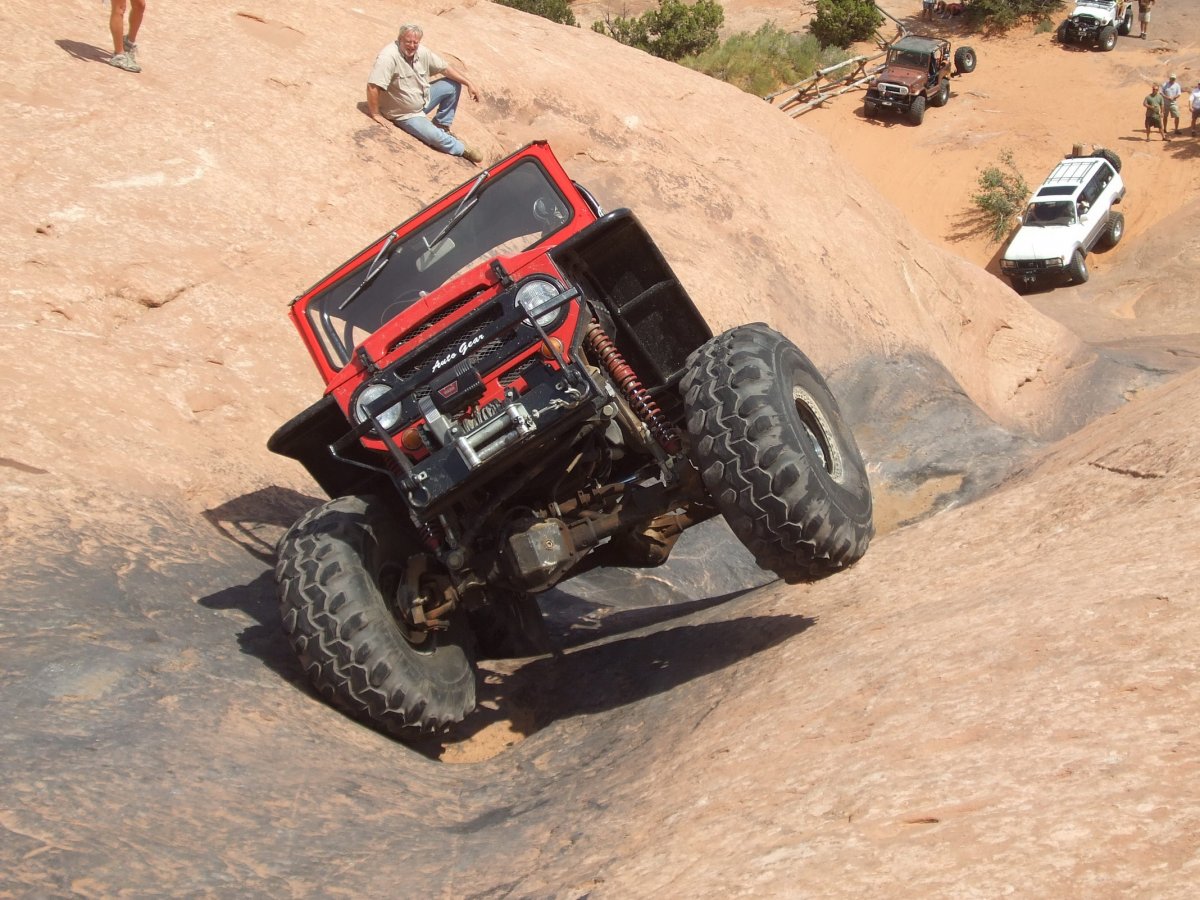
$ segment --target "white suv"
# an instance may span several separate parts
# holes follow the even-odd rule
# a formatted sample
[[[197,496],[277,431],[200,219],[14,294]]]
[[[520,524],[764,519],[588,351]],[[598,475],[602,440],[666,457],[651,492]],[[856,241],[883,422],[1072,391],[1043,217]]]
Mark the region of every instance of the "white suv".
[[[1111,150],[1097,149],[1092,156],[1067,158],[1060,162],[1032,198],[1024,214],[1022,224],[1005,250],[999,267],[1019,294],[1037,287],[1086,282],[1089,275],[1085,257],[1094,247],[1107,248],[1117,245],[1123,233],[1124,216],[1112,208],[1123,199],[1126,190],[1120,175],[1120,159]]]

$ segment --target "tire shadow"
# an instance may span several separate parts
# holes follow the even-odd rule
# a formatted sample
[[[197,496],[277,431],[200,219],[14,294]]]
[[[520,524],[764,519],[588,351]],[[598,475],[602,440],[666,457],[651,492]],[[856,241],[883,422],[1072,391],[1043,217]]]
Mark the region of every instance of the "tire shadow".
[[[479,704],[476,711],[437,739],[413,748],[435,759],[448,745],[466,741],[494,723],[506,720],[513,731],[526,738],[559,720],[605,712],[669,692],[697,678],[725,669],[783,642],[816,624],[814,619],[798,615],[770,615],[684,625],[643,634],[604,640],[574,648],[560,657],[540,657],[529,661],[509,673],[489,673],[479,686]]]

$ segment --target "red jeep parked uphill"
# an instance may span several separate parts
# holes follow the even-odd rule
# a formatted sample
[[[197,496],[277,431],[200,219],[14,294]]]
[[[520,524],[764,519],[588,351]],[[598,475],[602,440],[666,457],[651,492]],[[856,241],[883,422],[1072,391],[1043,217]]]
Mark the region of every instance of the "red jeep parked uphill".
[[[284,630],[316,689],[339,707],[403,738],[459,721],[475,706],[475,657],[527,651],[542,624],[534,595],[595,566],[658,566],[684,530],[721,512],[760,564],[790,582],[826,577],[861,558],[873,533],[871,495],[861,455],[821,375],[791,342],[762,324],[740,326],[715,337],[654,243],[630,210],[603,213],[591,195],[568,177],[545,143],[533,143],[498,163],[384,235],[293,302],[290,313],[327,385],[324,396],[273,434],[269,449],[300,461],[332,499],[303,516],[279,542],[276,572]]]

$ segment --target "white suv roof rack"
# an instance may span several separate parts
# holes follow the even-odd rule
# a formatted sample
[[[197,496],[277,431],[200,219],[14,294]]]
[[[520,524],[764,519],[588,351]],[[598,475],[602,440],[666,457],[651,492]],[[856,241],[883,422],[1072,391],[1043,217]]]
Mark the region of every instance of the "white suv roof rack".
[[[1096,157],[1066,159],[1058,164],[1035,193],[1035,197],[1042,195],[1044,188],[1055,187],[1059,189],[1047,192],[1050,195],[1061,197],[1073,192],[1066,192],[1060,189],[1065,187],[1079,188],[1083,185],[1101,159]]]

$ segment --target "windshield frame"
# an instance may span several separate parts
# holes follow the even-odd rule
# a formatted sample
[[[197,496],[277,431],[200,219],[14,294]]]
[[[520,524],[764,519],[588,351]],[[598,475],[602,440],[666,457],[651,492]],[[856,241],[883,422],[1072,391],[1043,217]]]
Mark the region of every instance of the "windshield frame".
[[[508,257],[555,245],[588,222],[577,221],[588,208],[545,144],[532,144],[455,189],[388,232],[293,302],[292,315],[327,382],[353,362],[353,350],[417,303],[498,257]]]

